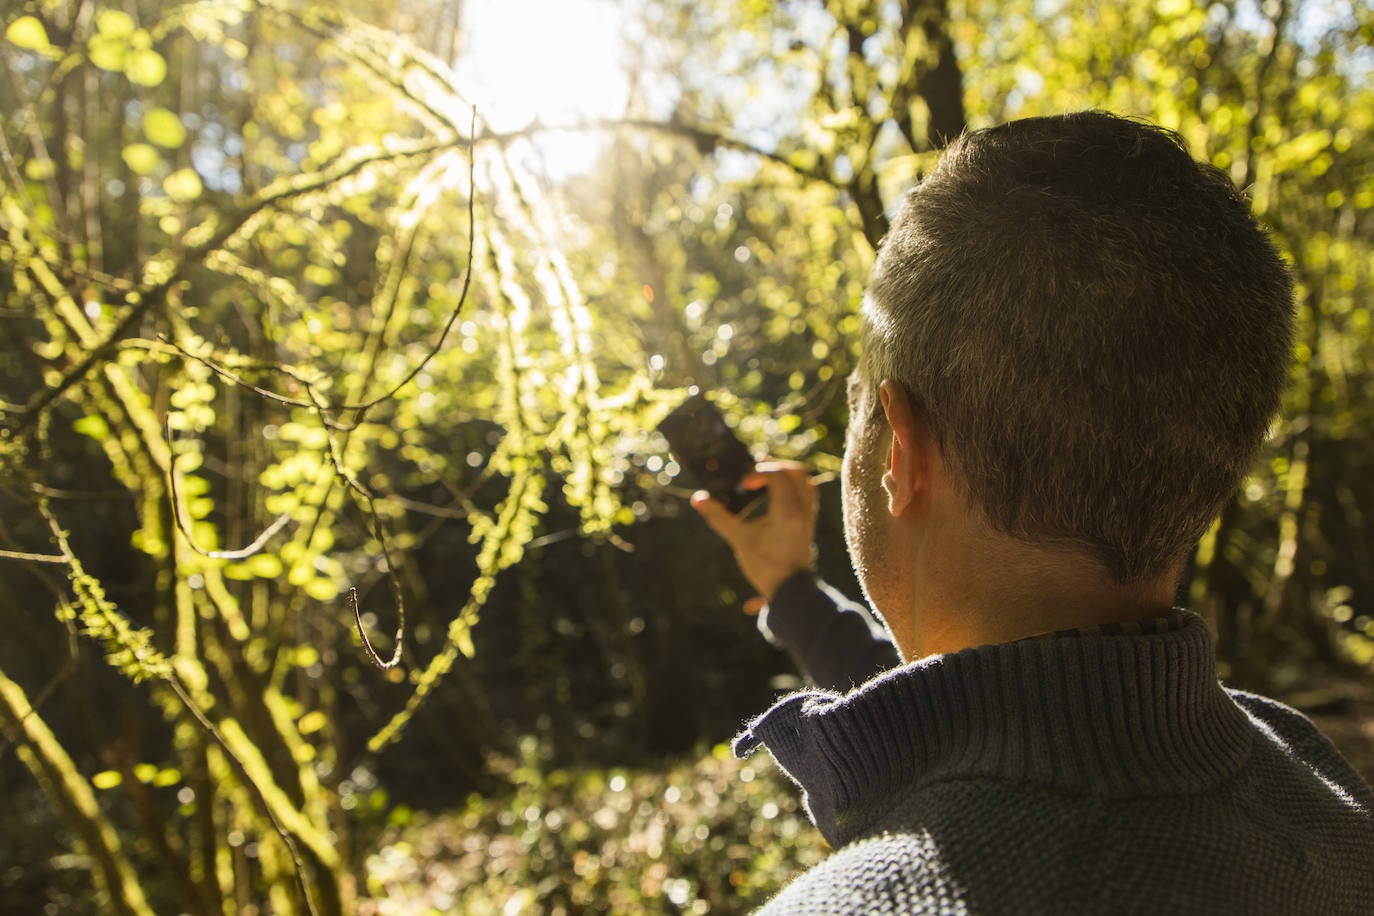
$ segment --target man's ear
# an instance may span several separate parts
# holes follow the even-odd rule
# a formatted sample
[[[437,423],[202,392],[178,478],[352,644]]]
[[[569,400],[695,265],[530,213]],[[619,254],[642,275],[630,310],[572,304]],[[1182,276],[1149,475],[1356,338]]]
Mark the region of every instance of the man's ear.
[[[902,384],[887,378],[879,385],[879,398],[892,433],[890,456],[882,484],[888,496],[889,512],[894,517],[900,517],[922,502],[920,498],[928,489],[928,451],[933,445],[924,417],[919,417],[910,396]]]

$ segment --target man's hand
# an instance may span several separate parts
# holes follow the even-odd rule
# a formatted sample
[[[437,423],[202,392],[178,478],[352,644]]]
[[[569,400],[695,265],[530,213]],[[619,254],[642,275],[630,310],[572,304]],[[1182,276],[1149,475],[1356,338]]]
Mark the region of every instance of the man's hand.
[[[745,603],[746,613],[757,613],[785,580],[796,573],[813,570],[813,544],[818,498],[807,471],[800,463],[788,461],[764,461],[742,479],[742,485],[749,490],[768,489],[768,509],[763,515],[748,519],[735,515],[703,490],[693,495],[692,504],[705,520],[731,547],[741,571],[762,597]]]

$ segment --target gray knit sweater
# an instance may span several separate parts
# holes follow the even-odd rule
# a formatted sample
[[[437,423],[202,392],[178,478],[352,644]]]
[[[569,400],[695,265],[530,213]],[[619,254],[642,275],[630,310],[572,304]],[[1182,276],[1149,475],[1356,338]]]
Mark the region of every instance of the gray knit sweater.
[[[735,744],[741,756],[764,745],[803,791],[811,817],[836,852],[799,877],[763,910],[770,914],[968,913],[1001,914],[1374,914],[1374,794],[1339,754],[1303,715],[1271,699],[1224,689],[1216,681],[1214,648],[1204,621],[1191,615],[1181,630],[1150,636],[1088,636],[984,646],[891,669],[844,696],[824,690],[791,695],[752,722]],[[791,626],[838,613],[833,598],[809,580],[791,582],[774,597],[768,625],[785,645]],[[856,616],[811,649],[868,665],[881,656],[861,643],[882,638],[853,607],[840,611]],[[808,672],[825,663],[802,648],[798,659]]]

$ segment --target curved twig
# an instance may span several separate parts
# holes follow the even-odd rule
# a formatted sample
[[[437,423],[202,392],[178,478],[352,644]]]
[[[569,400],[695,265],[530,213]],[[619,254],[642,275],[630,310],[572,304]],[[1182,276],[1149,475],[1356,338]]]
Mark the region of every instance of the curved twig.
[[[384,661],[376,651],[367,635],[361,613],[357,587],[349,587],[348,599],[355,618],[356,628],[362,642],[363,648],[375,666],[382,670],[388,670],[400,663],[403,631],[398,628],[396,644],[392,656],[389,660]],[[405,626],[403,613],[401,619],[401,627]],[[394,576],[394,570],[389,573]]]
[[[212,358],[193,353],[163,334],[157,334],[157,340],[169,347],[184,358],[205,366],[218,376],[235,385],[268,400],[287,406],[307,408],[314,408],[314,402],[290,397],[257,386]],[[287,367],[280,365],[273,365],[266,370],[286,375],[306,387],[310,384]],[[121,346],[136,346],[137,342],[130,341]]]
[[[248,546],[235,550],[205,550],[196,543],[190,529],[182,515],[182,502],[180,498],[174,456],[169,460],[167,475],[173,519],[177,528],[193,551],[199,555],[211,559],[236,561],[250,558],[260,552],[271,538],[283,528],[292,518],[291,513],[285,511],[265,529]],[[172,448],[172,440],[169,422],[166,429],[166,439],[170,456]]]
[[[429,351],[411,370],[408,374],[387,392],[362,403],[339,405],[330,409],[341,411],[358,411],[355,425],[360,424],[368,411],[379,404],[394,397],[419,375],[423,370],[438,354],[466,304],[470,288],[473,271],[473,259],[475,247],[475,157],[473,153],[473,144],[476,134],[477,111],[475,106],[472,110],[468,145],[469,171],[468,218],[469,224],[469,243],[463,284],[458,299],[436,341]]]

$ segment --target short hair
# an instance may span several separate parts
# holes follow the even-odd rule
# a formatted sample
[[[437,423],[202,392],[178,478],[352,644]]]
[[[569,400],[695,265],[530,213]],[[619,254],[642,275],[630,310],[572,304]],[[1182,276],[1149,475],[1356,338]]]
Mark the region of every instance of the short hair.
[[[934,171],[911,191],[878,252],[864,309],[863,370],[874,383],[890,377],[904,386],[928,421],[953,476],[994,528],[1026,540],[1074,542],[1093,554],[1119,583],[1139,582],[1164,575],[1187,555],[1236,489],[1263,441],[1286,382],[1293,340],[1293,284],[1283,260],[1226,174],[1192,159],[1178,134],[1138,120],[1088,111],[1019,121],[962,135],[946,150]]]

